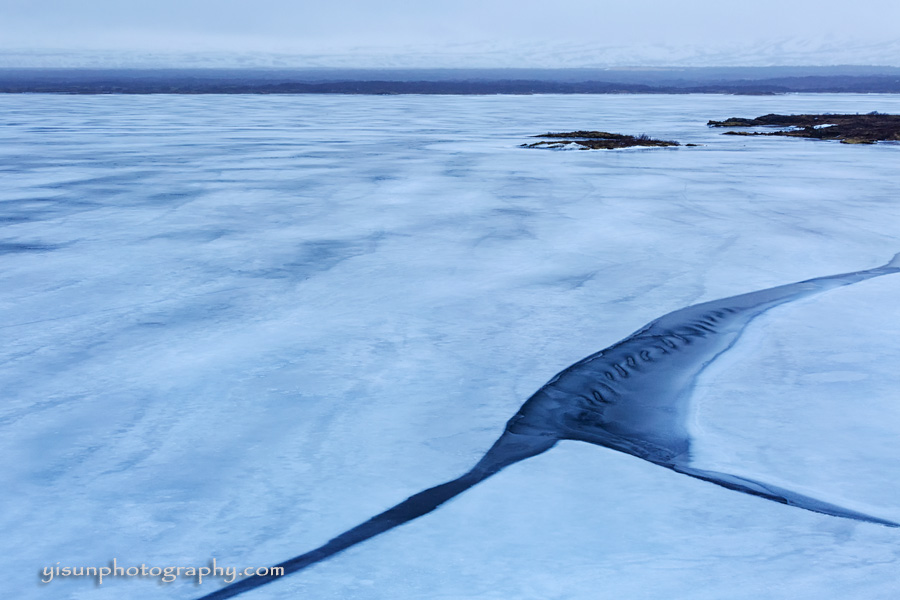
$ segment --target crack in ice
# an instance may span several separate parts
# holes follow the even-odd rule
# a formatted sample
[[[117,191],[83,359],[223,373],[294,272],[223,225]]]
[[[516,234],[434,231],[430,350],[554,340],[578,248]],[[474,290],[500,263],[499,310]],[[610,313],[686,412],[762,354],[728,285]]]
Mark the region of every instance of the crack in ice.
[[[730,474],[693,468],[690,453],[691,439],[686,426],[690,397],[696,377],[721,354],[732,347],[748,324],[759,315],[778,305],[871,278],[900,272],[900,252],[889,263],[877,268],[817,278],[686,307],[658,318],[625,339],[566,368],[531,396],[508,422],[502,435],[470,471],[458,478],[423,491],[330,540],[321,547],[276,565],[287,575],[321,561],[348,548],[430,512],[447,501],[512,464],[547,451],[561,440],[578,440],[624,452],[669,469],[733,490],[819,513],[900,528],[895,522],[867,515],[768,484]],[[258,576],[244,579],[205,596],[198,600],[220,600],[240,594],[279,578],[275,576]]]

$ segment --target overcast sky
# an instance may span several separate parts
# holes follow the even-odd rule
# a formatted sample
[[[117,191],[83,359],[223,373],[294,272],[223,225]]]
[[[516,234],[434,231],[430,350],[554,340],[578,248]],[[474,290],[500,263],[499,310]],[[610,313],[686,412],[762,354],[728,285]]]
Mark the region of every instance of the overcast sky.
[[[412,55],[419,51],[454,54],[484,47],[507,53],[512,61],[528,60],[528,48],[584,46],[627,48],[654,45],[714,52],[722,48],[754,47],[762,42],[787,41],[813,52],[819,44],[862,46],[897,41],[900,18],[900,0],[758,0],[737,3],[724,0],[221,0],[0,0],[0,50],[54,49],[59,50],[116,50],[177,52],[200,51],[352,54],[363,48],[397,56]]]

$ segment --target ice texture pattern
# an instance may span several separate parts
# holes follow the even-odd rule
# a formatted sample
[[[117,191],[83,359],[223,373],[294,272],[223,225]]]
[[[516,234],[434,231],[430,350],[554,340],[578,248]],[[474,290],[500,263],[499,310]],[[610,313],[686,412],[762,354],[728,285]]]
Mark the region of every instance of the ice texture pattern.
[[[89,97],[25,95],[0,97],[0,245],[3,346],[0,366],[5,594],[19,598],[197,598],[221,583],[128,578],[39,580],[44,566],[126,564],[264,566],[317,546],[429,486],[464,475],[503,432],[503,423],[554,373],[679,307],[882,263],[898,249],[897,144],[853,147],[809,140],[728,138],[704,123],[736,114],[900,111],[900,98],[879,95],[418,97]],[[509,467],[426,516],[246,596],[264,598],[596,598],[598,593],[635,598],[894,598],[900,557],[896,529],[804,511],[707,484],[622,453],[562,440],[553,450]],[[879,277],[779,307],[756,318],[731,348],[702,371],[691,388],[686,424],[693,468],[762,482],[854,511],[897,521],[900,492],[900,374],[900,277]],[[535,152],[516,147],[535,132],[583,128],[639,133],[702,146],[589,152]]]

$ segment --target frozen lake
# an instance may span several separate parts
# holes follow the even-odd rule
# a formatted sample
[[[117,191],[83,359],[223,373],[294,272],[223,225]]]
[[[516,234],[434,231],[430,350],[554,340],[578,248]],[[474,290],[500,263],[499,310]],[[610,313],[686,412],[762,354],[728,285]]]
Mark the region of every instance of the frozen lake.
[[[82,96],[0,95],[0,354],[1,429],[5,592],[16,599],[191,599],[217,589],[218,581],[158,583],[159,577],[39,581],[44,566],[179,565],[265,566],[301,554],[418,491],[462,474],[480,458],[524,400],[557,372],[667,312],[696,303],[814,277],[876,267],[900,250],[900,144],[853,146],[793,138],[721,136],[706,120],[771,113],[900,111],[900,95],[712,96]],[[600,447],[564,441],[547,453],[510,467],[425,517],[241,598],[472,599],[896,599],[900,568],[900,530],[811,513],[720,488]],[[697,460],[714,469],[744,475],[895,521],[900,515],[900,276],[885,276],[774,309],[750,325],[741,340],[701,375],[692,401]],[[522,149],[532,134],[593,128],[700,144],[695,147],[584,151]]]

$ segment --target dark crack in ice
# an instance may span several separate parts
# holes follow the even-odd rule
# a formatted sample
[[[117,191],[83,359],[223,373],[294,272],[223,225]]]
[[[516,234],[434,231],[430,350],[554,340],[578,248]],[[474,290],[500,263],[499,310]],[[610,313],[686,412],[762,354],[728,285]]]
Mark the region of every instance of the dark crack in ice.
[[[745,328],[755,317],[779,305],[875,277],[900,272],[900,253],[884,266],[871,269],[813,279],[686,307],[662,316],[621,341],[566,368],[531,396],[508,422],[502,435],[470,471],[458,478],[423,491],[330,540],[321,547],[276,565],[287,575],[324,560],[344,550],[423,515],[508,466],[551,449],[559,440],[578,440],[624,452],[669,469],[740,492],[828,515],[898,528],[900,524],[805,496],[776,486],[730,474],[693,468],[690,459],[691,441],[686,424],[690,396],[694,382],[701,371],[735,343]],[[256,576],[233,583],[198,600],[222,600],[274,581],[278,576]]]

